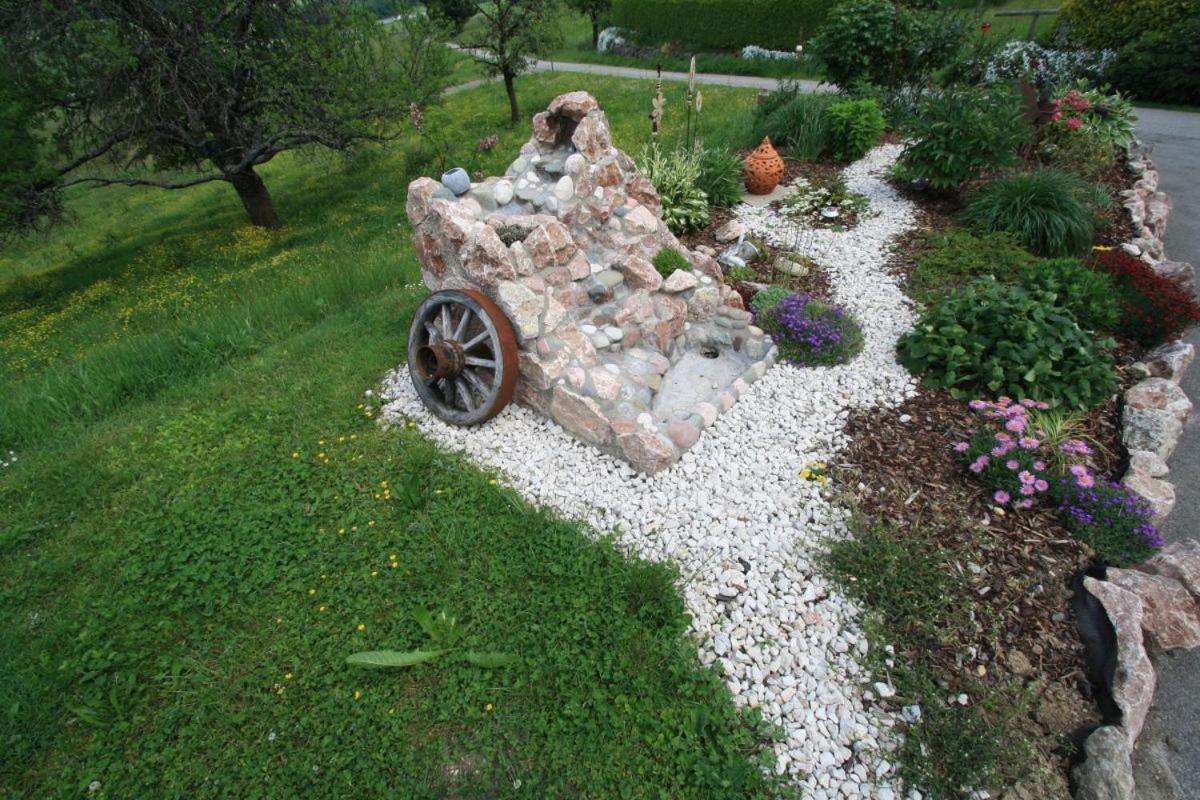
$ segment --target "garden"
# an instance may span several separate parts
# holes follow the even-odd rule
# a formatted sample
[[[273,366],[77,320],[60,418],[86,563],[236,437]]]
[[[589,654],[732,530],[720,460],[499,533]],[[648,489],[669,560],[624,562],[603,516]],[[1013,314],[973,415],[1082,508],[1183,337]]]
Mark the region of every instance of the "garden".
[[[1171,208],[1135,135],[1134,97],[1195,103],[1190,75],[1146,79],[1197,10],[1171,6],[1157,25],[1087,0],[1072,0],[1038,42],[1014,41],[998,21],[888,0],[794,4],[808,71],[831,84],[819,94],[792,80],[793,58],[775,90],[503,71],[508,92],[486,85],[393,108],[388,136],[339,160],[301,147],[256,166],[272,187],[282,226],[249,225],[225,188],[64,190],[65,223],[4,244],[0,276],[0,606],[4,796],[263,796],[836,798],[1093,797],[1120,781],[1154,688],[1146,652],[1200,645],[1195,551],[1165,549],[1156,527],[1173,511],[1168,462],[1192,405],[1178,385],[1193,353],[1179,338],[1200,320],[1191,266],[1168,260],[1161,238]],[[409,81],[441,87],[476,75],[456,53]],[[615,2],[650,32],[674,4]],[[772,4],[763,0],[729,36],[748,37]],[[423,16],[399,21],[407,49],[427,31]],[[758,45],[788,50],[794,35],[782,25]],[[489,36],[488,20],[463,16],[463,36]],[[690,23],[721,28],[718,1]],[[733,57],[733,42],[679,37]]]

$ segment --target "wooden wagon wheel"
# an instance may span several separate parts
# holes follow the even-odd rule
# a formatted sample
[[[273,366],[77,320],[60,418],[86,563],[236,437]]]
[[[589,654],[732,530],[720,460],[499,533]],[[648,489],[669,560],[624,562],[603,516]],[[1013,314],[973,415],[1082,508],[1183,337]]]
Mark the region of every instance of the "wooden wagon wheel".
[[[410,327],[408,343],[408,366],[413,383],[424,404],[443,421],[460,426],[475,425],[491,419],[511,401],[518,373],[518,353],[517,342],[512,326],[502,311],[486,296],[474,290],[443,290],[431,294],[417,309]]]

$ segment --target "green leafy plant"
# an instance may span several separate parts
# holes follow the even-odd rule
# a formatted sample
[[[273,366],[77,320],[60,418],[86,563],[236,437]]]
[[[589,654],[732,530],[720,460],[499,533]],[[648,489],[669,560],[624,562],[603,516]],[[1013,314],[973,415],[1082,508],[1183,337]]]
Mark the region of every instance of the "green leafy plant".
[[[1116,87],[1141,99],[1166,103],[1200,104],[1200,12],[1193,14],[1178,25],[1166,26],[1147,31],[1120,48],[1108,76]]]
[[[814,298],[809,294],[788,293],[771,303],[779,293],[767,290],[756,295],[751,304],[756,324],[771,336],[778,348],[781,359],[797,366],[829,366],[846,363],[862,350],[864,340],[861,329],[856,320],[843,308]]]
[[[731,267],[725,271],[725,281],[731,283],[753,281],[757,279],[757,274],[751,267]]]
[[[927,180],[934,189],[953,190],[984,172],[1014,166],[1018,160],[1018,148],[1030,138],[1031,131],[1016,93],[1004,85],[984,88],[953,88],[925,96],[919,101],[917,113],[906,121],[904,131],[910,142],[901,156],[900,165],[907,174]]]
[[[1044,169],[997,178],[986,184],[970,196],[960,216],[963,223],[984,231],[1015,233],[1032,253],[1044,256],[1061,256],[1082,255],[1090,250],[1094,231],[1094,214],[1091,204],[1102,201],[1096,187],[1086,184],[1076,176],[1057,170]]]
[[[787,287],[776,285],[771,285],[755,294],[750,301],[750,310],[756,314],[760,314],[768,311],[773,308],[783,299],[792,293]]]
[[[966,21],[959,15],[943,11],[930,11],[887,0],[848,0],[837,5],[832,9],[820,31],[810,44],[813,51],[826,67],[826,80],[842,87],[862,81],[888,88],[925,84],[937,69],[950,63],[966,41]]]
[[[834,98],[823,93],[783,90],[775,93],[758,109],[761,119],[759,127],[761,133],[770,137],[774,144],[786,147],[789,157],[804,161],[816,160],[829,147],[829,137],[827,111]]]
[[[1120,47],[1146,33],[1154,31],[1167,31],[1178,27],[1188,18],[1200,11],[1199,0],[1121,0],[1115,3],[1108,0],[1064,0],[1057,24],[1062,33],[1074,40],[1095,48],[1113,48]]]
[[[877,102],[872,99],[840,101],[829,106],[827,113],[830,143],[834,158],[844,161],[852,161],[861,158],[873,147],[883,133],[886,126],[886,122]]]
[[[898,356],[901,363],[931,386],[947,388],[957,397],[973,395],[1033,397],[1074,409],[1088,409],[1105,401],[1116,387],[1110,339],[1098,339],[1081,329],[1073,318],[1054,305],[1054,298],[1015,286],[1006,286],[989,277],[974,282],[955,293],[939,299],[925,310],[915,328],[898,342]]]
[[[1108,275],[1090,269],[1077,259],[1043,259],[1026,268],[1019,278],[1019,283],[1027,289],[1053,298],[1052,302],[1072,316],[1080,327],[1091,331],[1114,332],[1120,319],[1120,305],[1111,280]]]
[[[613,0],[611,17],[614,24],[637,32],[650,41],[673,42],[682,41],[708,49],[729,50],[751,45],[790,50],[796,46],[798,36],[819,29],[830,4],[825,0]]]
[[[742,183],[743,161],[737,154],[723,148],[694,146],[699,164],[696,186],[706,194],[709,205],[713,208],[729,208],[741,201],[743,190]]]
[[[1008,283],[1036,262],[1036,258],[1023,248],[1015,235],[1006,233],[983,233],[959,227],[952,227],[944,230],[931,233],[926,237],[910,277],[910,290],[914,297],[923,302],[928,302],[975,278],[990,275]]]
[[[345,658],[348,665],[377,669],[386,669],[410,667],[445,656],[456,657],[481,668],[490,669],[510,666],[518,662],[519,658],[509,654],[460,649],[461,643],[467,632],[466,626],[461,625],[456,617],[442,611],[435,615],[424,609],[417,609],[412,615],[430,640],[431,648],[409,651],[380,650],[355,653]]]
[[[665,150],[656,142],[642,149],[637,165],[658,190],[663,212],[663,218],[671,231],[677,234],[703,227],[709,223],[709,203],[707,194],[699,186],[701,174],[700,158],[696,151],[680,148]]]
[[[679,250],[672,248],[664,248],[654,255],[652,262],[655,268],[665,279],[678,270],[688,270],[691,266],[689,261]]]

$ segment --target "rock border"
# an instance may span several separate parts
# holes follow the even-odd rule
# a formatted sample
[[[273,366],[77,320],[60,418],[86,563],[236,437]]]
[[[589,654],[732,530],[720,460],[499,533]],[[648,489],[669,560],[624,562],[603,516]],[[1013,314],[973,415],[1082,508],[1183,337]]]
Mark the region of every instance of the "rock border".
[[[1122,715],[1120,724],[1102,726],[1091,733],[1084,746],[1085,760],[1073,770],[1077,800],[1132,800],[1135,796],[1132,756],[1155,693],[1156,675],[1147,650],[1200,647],[1200,541],[1186,540],[1163,548],[1156,556],[1131,570],[1109,568],[1103,580],[1088,576],[1082,589],[1099,601],[1112,625],[1118,642],[1111,694]],[[1168,463],[1193,405],[1179,384],[1194,357],[1194,346],[1180,340],[1160,346],[1130,368],[1139,381],[1124,391],[1121,415],[1121,439],[1130,457],[1121,484],[1151,504],[1154,524],[1161,525],[1175,507],[1175,486],[1165,478],[1169,473]],[[1157,274],[1180,279],[1188,288],[1194,287],[1194,267],[1188,263],[1167,261],[1163,239],[1172,204],[1169,196],[1158,189],[1159,174],[1145,147],[1135,141],[1128,164],[1135,180],[1131,188],[1121,192],[1137,236],[1120,246],[1124,252],[1147,261]]]

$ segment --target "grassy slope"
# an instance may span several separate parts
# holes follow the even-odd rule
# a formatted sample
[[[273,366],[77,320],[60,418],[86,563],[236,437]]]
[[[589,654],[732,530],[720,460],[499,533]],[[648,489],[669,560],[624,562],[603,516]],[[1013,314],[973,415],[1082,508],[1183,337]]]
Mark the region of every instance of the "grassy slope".
[[[362,393],[402,357],[406,316],[421,298],[403,214],[404,188],[427,158],[413,141],[348,162],[282,156],[265,171],[288,228],[270,236],[246,228],[232,193],[218,186],[177,193],[107,190],[73,196],[76,220],[48,237],[10,249],[0,264],[0,349],[8,391],[0,401],[2,444],[16,446],[19,461],[0,472],[0,724],[5,733],[0,785],[2,796],[75,797],[94,779],[110,797],[444,796],[730,797],[764,795],[754,724],[736,714],[718,675],[699,668],[670,571],[626,558],[573,525],[534,510],[460,460],[441,455],[410,432],[377,430]],[[356,649],[420,647],[424,640],[409,614],[415,607],[446,608],[471,623],[472,645],[523,655],[521,667],[488,673],[448,661],[394,674],[353,671],[341,660]],[[466,147],[490,132],[501,134],[501,146],[472,165],[495,173],[527,133],[506,128],[504,95],[490,87],[454,98],[454,108],[430,116]],[[637,151],[649,86],[593,79],[588,84],[612,115],[618,144]],[[520,81],[526,113],[577,84],[566,75]],[[751,94],[712,90],[712,129],[745,114]]]

